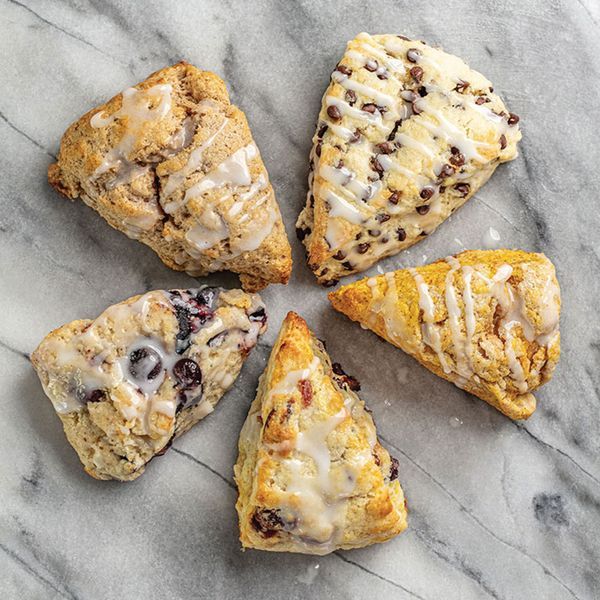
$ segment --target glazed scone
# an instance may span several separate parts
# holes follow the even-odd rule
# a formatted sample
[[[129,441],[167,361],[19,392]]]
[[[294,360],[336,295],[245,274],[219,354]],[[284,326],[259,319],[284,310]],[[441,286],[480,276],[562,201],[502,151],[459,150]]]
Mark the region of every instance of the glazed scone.
[[[560,354],[559,314],[561,299],[554,267],[548,258],[541,254],[502,249],[482,251],[466,251],[422,267],[401,270],[351,284],[328,294],[334,308],[373,331],[412,356],[434,373],[484,400],[513,419],[526,419],[535,411],[536,400],[532,392],[551,378]]]
[[[174,439],[210,413],[238,376],[244,361],[266,328],[265,308],[259,296],[237,290],[206,287],[188,290],[154,291],[128,299],[107,309],[95,320],[76,320],[50,333],[33,353],[31,359],[44,388],[63,424],[67,438],[76,451],[87,473],[98,479],[133,480],[144,472],[146,464],[156,455],[164,453]]]
[[[271,283],[287,283],[291,270],[291,252],[269,177],[253,139],[244,113],[230,102],[224,82],[215,74],[200,70],[186,63],[180,63],[159,71],[86,114],[69,127],[62,139],[58,161],[49,168],[49,182],[70,199],[80,198],[102,216],[113,227],[150,246],[167,266],[199,276],[223,269],[239,273],[245,291],[256,291]]]
[[[306,205],[297,222],[297,230],[307,249],[309,267],[322,284],[334,285],[340,277],[365,270],[381,258],[395,254],[417,242],[430,233],[484,184],[499,164],[516,158],[520,135],[517,116],[510,113],[487,79],[456,57],[420,42],[394,35],[370,35],[362,33],[347,44],[346,52],[331,75],[331,82],[324,95],[310,158],[309,190]]]
[[[239,495],[236,506],[240,525],[240,539],[244,548],[323,555],[338,549],[352,549],[387,540],[405,530],[407,515],[404,497],[398,478],[398,462],[379,444],[374,423],[364,403],[355,393],[360,387],[355,379],[345,374],[338,363],[332,365],[323,344],[313,336],[304,320],[294,313],[289,313],[284,322],[240,435],[238,460],[234,469]]]

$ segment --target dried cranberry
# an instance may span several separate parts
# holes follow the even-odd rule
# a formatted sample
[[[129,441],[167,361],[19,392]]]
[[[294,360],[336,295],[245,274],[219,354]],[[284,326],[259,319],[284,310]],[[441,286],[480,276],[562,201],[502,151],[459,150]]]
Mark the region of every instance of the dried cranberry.
[[[389,456],[391,460],[390,471],[389,480],[392,481],[396,480],[398,478],[399,464],[398,460],[394,457]]]
[[[302,397],[302,402],[304,407],[308,407],[312,402],[313,392],[312,385],[310,381],[305,379],[303,379],[298,382],[298,386]]]
[[[347,375],[339,363],[332,363],[332,372],[336,375],[335,379],[339,384],[344,386],[355,392],[360,391],[360,384],[356,378],[352,376]]]
[[[129,355],[129,364],[128,369],[130,374],[138,381],[151,380],[155,379],[160,374],[162,367],[162,361],[158,352],[152,348],[148,347],[143,347],[132,351]]]
[[[188,389],[196,387],[200,385],[202,381],[202,374],[199,366],[194,360],[187,358],[183,358],[176,362],[173,368],[173,375],[180,385],[182,389]]]

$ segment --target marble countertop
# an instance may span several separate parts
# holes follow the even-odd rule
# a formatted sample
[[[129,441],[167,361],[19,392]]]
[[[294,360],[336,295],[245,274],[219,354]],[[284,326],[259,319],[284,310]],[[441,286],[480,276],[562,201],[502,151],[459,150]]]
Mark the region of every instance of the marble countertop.
[[[496,0],[304,2],[139,2],[3,0],[0,24],[0,131],[5,149],[0,158],[0,370],[2,385],[0,431],[0,582],[2,599],[105,599],[277,598],[526,599],[590,599],[600,597],[600,324],[597,317],[600,288],[600,153],[598,143],[600,83],[600,5],[594,0]],[[135,483],[96,482],[84,474],[26,356],[49,330],[75,318],[94,316],[110,304],[148,289],[193,285],[193,279],[165,268],[151,250],[115,231],[83,204],[66,202],[49,188],[45,175],[66,125],[85,111],[153,71],[181,59],[218,73],[227,81],[234,101],[245,111],[273,181],[293,246],[295,266],[290,286],[272,286],[262,294],[270,309],[270,330],[251,357],[234,388],[212,415],[183,437]],[[360,31],[405,33],[443,46],[489,77],[512,111],[520,115],[523,133],[519,159],[500,168],[478,195],[422,243],[380,264],[384,269],[418,264],[468,248],[490,245],[489,227],[499,231],[501,245],[545,252],[555,261],[563,295],[562,333],[563,355],[553,381],[538,392],[538,412],[527,422],[517,423],[418,366],[413,360],[333,311],[308,270],[293,225],[305,197],[308,151],[321,96],[347,40]],[[400,478],[409,502],[409,530],[387,544],[320,557],[239,551],[232,476],[239,431],[283,316],[290,309],[298,310],[327,342],[330,354],[363,383],[362,395],[373,410],[383,442],[400,459]],[[209,280],[233,285],[237,278],[221,274]]]

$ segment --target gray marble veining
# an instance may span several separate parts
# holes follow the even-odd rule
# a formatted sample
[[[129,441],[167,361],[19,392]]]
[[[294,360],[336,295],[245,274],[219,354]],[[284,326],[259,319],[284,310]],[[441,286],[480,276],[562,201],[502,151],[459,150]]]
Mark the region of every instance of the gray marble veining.
[[[600,120],[600,6],[596,0],[491,0],[340,2],[242,2],[138,2],[1,0],[0,127],[4,150],[0,156],[0,370],[2,385],[0,431],[0,597],[7,599],[267,598],[538,599],[591,599],[600,597],[600,325],[597,317],[600,292],[600,153],[597,140]],[[295,271],[289,287],[272,286],[262,294],[270,309],[270,331],[251,357],[238,382],[213,414],[180,440],[132,484],[96,482],[84,474],[26,357],[48,330],[74,318],[95,316],[107,305],[147,289],[191,285],[193,279],[166,269],[149,249],[115,231],[84,205],[63,200],[47,186],[45,172],[66,126],[90,107],[169,63],[183,59],[223,75],[235,101],[245,110],[275,186],[290,238],[305,195],[308,151],[321,96],[346,41],[361,30],[415,35],[460,56],[491,79],[511,110],[522,116],[523,139],[518,160],[501,167],[480,193],[424,242],[380,265],[385,268],[414,265],[467,248],[483,247],[490,226],[499,231],[502,245],[546,252],[556,264],[563,295],[562,333],[563,356],[553,381],[538,393],[539,409],[527,423],[516,423],[419,367],[413,360],[335,313],[307,270],[300,245],[294,240]],[[410,524],[405,534],[384,545],[319,557],[239,551],[232,472],[237,436],[281,320],[288,309],[296,309],[327,342],[331,355],[360,379],[385,444],[400,459],[400,477],[409,502]],[[210,280],[231,285],[237,279],[222,274]]]

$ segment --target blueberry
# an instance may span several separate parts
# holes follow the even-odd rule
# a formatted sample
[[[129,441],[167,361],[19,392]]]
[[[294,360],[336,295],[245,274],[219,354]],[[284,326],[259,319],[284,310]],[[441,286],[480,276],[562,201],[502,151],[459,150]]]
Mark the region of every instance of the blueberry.
[[[129,373],[137,380],[142,381],[155,379],[161,371],[162,367],[162,361],[158,352],[150,347],[143,347],[132,351],[129,355]]]
[[[199,386],[202,382],[202,375],[199,365],[193,360],[188,358],[184,358],[177,361],[173,367],[173,375],[180,385],[182,389],[190,389]]]
[[[84,400],[86,402],[97,402],[101,401],[105,399],[105,391],[100,389],[95,389],[86,393]]]
[[[196,297],[197,302],[208,307],[212,308],[217,297],[219,293],[218,288],[212,287],[205,287],[198,290]]]
[[[266,313],[264,308],[260,308],[253,313],[249,315],[249,320],[251,321],[255,321],[255,322],[259,321],[263,322],[266,321]]]
[[[283,530],[285,526],[284,522],[280,515],[279,511],[275,509],[262,509],[254,512],[251,521],[253,528],[267,538],[272,537],[278,533],[276,532]]]

